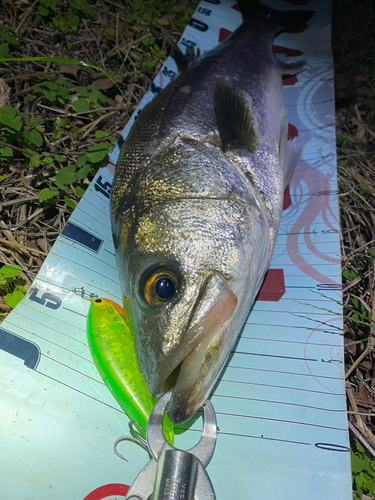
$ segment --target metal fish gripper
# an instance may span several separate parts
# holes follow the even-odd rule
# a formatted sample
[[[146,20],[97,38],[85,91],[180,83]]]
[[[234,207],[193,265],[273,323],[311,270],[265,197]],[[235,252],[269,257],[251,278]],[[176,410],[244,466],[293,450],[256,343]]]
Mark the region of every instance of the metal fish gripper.
[[[169,392],[162,396],[156,404],[150,416],[147,428],[147,438],[148,448],[153,457],[138,475],[129,490],[125,500],[173,500],[177,499],[186,500],[216,500],[216,498],[212,484],[204,466],[209,460],[214,452],[217,434],[217,429],[215,412],[211,403],[207,401],[203,407],[204,413],[204,425],[201,437],[197,445],[186,451],[175,448],[168,443],[163,435],[162,424],[165,409],[173,393]]]

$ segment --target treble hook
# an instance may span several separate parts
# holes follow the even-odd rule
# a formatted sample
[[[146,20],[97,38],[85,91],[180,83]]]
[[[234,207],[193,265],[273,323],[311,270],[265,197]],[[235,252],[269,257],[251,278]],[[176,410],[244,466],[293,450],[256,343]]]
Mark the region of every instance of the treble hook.
[[[116,455],[120,458],[127,462],[128,461],[121,453],[117,451],[117,445],[122,441],[130,441],[135,443],[141,446],[145,451],[149,452],[149,451],[146,439],[142,437],[142,434],[146,434],[146,432],[140,424],[134,421],[130,420],[128,424],[130,436],[122,436],[116,440],[113,446],[113,450]]]

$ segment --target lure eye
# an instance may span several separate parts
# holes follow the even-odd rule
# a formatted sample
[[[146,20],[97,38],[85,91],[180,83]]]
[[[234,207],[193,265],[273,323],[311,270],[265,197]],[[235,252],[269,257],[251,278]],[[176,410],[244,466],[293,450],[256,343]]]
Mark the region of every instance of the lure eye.
[[[178,281],[176,273],[173,269],[165,267],[157,269],[147,280],[144,287],[144,296],[146,301],[152,306],[157,306],[162,304],[173,297],[177,290]]]

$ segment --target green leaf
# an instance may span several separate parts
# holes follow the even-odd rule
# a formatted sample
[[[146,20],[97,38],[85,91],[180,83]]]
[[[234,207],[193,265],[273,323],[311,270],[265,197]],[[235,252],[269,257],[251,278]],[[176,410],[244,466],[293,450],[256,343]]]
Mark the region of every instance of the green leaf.
[[[37,153],[37,155],[32,156],[29,161],[29,165],[31,168],[36,167],[38,167],[40,164],[40,157]]]
[[[37,147],[41,147],[43,143],[43,138],[41,134],[37,131],[34,129],[30,131],[26,130],[24,130],[24,138],[29,141]]]
[[[92,163],[96,163],[101,161],[105,158],[109,151],[109,148],[107,144],[103,142],[101,142],[91,147],[87,150],[86,155]]]
[[[76,167],[79,168],[86,164],[88,160],[88,159],[84,153],[83,155],[79,156],[76,162]]]
[[[31,118],[27,123],[27,126],[33,126],[38,125],[41,121],[42,123],[42,119],[38,117],[33,117],[35,118]]]
[[[106,28],[106,33],[111,36],[114,36],[116,34],[116,30],[112,28],[108,28],[107,30]]]
[[[350,454],[351,456],[351,463],[352,473],[355,474],[356,474],[362,471],[363,469],[363,460],[360,458],[351,450]]]
[[[77,178],[77,174],[75,172],[75,165],[69,165],[69,166],[62,168],[56,175],[56,180],[61,184],[64,186],[67,186],[74,183],[75,182]]]
[[[62,163],[66,161],[66,157],[58,154],[54,154],[54,158],[58,163]]]
[[[352,270],[344,269],[342,273],[343,277],[348,280],[351,281],[353,281],[356,277],[357,279],[357,274]]]
[[[45,7],[55,7],[56,5],[56,0],[40,0],[42,4],[44,4]]]
[[[71,12],[68,12],[67,14],[67,18],[70,25],[73,31],[76,31],[78,28],[80,21],[79,17]]]
[[[89,15],[93,15],[94,13],[94,11],[88,6],[84,0],[73,0],[73,3],[78,10],[82,10],[85,14]]]
[[[143,0],[136,0],[136,2],[134,4],[134,8],[137,12],[138,11],[142,10],[145,6],[143,2]]]
[[[373,476],[374,474],[373,464],[370,461],[368,457],[366,457],[366,461],[364,465],[364,470],[366,470],[368,472],[369,476]]]
[[[67,196],[65,194],[64,199],[64,201],[67,206],[73,209],[77,208],[76,207],[76,204]]]
[[[88,175],[92,169],[92,166],[88,163],[83,166],[83,167],[79,169],[77,173],[77,177],[81,179],[86,179]]]
[[[0,25],[0,39],[4,40],[7,43],[9,43],[13,45],[18,45],[19,42],[13,37],[8,33],[9,31],[13,32],[15,31],[14,28],[4,25]]]
[[[151,36],[147,38],[142,41],[143,44],[147,46],[150,45],[152,45],[155,41],[154,37]]]
[[[108,98],[98,89],[93,85],[89,85],[88,88],[91,92],[91,94],[95,95],[101,103],[106,104],[112,104],[112,101]]]
[[[5,58],[9,56],[9,47],[7,43],[3,42],[1,42],[0,45],[0,58]]]
[[[14,309],[24,296],[24,295],[20,290],[16,290],[12,293],[7,294],[4,298],[6,302],[10,308]]]
[[[105,131],[101,130],[97,130],[95,133],[95,137],[98,138],[102,138],[107,136],[109,132],[108,130]]]
[[[41,5],[39,5],[37,11],[38,9],[38,13],[43,17],[48,16],[49,14],[49,10],[44,7]]]
[[[94,103],[98,102],[98,97],[94,94],[90,94],[88,98],[88,100],[90,103]]]
[[[109,74],[101,68],[97,66],[88,63],[84,63],[81,61],[73,59],[67,59],[59,57],[47,57],[43,56],[41,57],[26,57],[16,58],[12,57],[8,58],[0,58],[0,62],[22,61],[26,61],[28,62],[33,61],[48,62],[52,62],[78,65],[88,67],[97,71],[101,72],[110,79],[117,88],[121,95],[126,101],[126,97],[119,86]],[[55,24],[55,17],[53,21]],[[35,87],[33,89],[35,92]],[[161,34],[163,35],[163,31]]]
[[[360,442],[360,441],[357,440],[356,443],[356,449],[359,454],[363,454],[365,453],[365,449],[364,448]]]
[[[76,194],[77,198],[81,198],[84,194],[86,190],[82,187],[78,185],[78,186],[75,187]],[[87,186],[86,187],[87,189]]]
[[[83,87],[80,86],[75,88],[76,93],[84,97],[88,97],[89,95],[89,94],[88,90],[84,87]]]
[[[58,85],[56,83],[48,81],[45,81],[40,84],[48,88],[49,90],[56,91],[59,89]]]
[[[82,112],[88,111],[90,110],[90,106],[88,102],[87,102],[85,98],[78,98],[73,104],[74,109],[77,113]]]
[[[11,279],[12,279],[18,276],[21,270],[22,269],[18,266],[14,265],[4,265],[0,270],[0,278]]]
[[[375,249],[367,249],[367,251],[371,257],[375,258]]]
[[[53,197],[58,194],[58,190],[55,188],[50,189],[48,188],[43,188],[38,194],[39,201],[41,201],[42,202],[52,198]]]
[[[20,131],[22,127],[22,118],[18,112],[10,106],[6,105],[0,108],[0,123],[11,133]]]
[[[57,97],[57,93],[53,91],[49,91],[51,92],[44,92],[44,96],[51,102],[55,102]]]
[[[13,151],[12,149],[8,147],[3,147],[5,148],[0,147],[0,157],[4,158],[7,157],[12,157],[13,155]]]
[[[151,61],[147,61],[143,63],[142,62],[142,67],[147,69],[148,68],[156,67],[155,66],[157,61],[155,60]]]
[[[349,134],[336,133],[336,137],[339,139],[353,143],[358,143],[358,141],[357,139],[353,137],[348,135]]]
[[[58,86],[59,85],[69,88],[73,88],[74,86],[74,84],[63,78],[59,78],[55,80],[55,82]]]

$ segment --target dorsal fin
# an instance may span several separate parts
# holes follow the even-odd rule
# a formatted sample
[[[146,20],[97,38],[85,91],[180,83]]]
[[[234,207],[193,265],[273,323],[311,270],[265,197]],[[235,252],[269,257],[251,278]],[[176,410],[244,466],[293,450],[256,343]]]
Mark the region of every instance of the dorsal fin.
[[[223,151],[230,149],[246,148],[249,152],[254,153],[257,145],[257,134],[255,128],[254,120],[251,109],[246,100],[245,94],[237,88],[226,82],[220,81],[216,83],[214,94],[214,106],[215,114]]]

